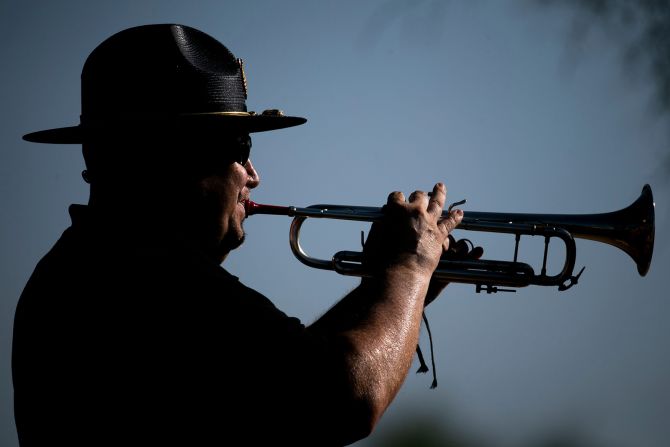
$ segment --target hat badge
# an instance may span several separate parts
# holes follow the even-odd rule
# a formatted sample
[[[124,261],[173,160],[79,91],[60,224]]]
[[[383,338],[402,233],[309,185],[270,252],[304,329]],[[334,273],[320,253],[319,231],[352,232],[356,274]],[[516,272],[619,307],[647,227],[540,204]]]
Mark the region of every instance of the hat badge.
[[[248,89],[247,80],[244,69],[244,63],[242,59],[241,58],[237,58],[237,62],[239,66],[242,80],[243,84],[245,100],[247,97],[248,93]]]

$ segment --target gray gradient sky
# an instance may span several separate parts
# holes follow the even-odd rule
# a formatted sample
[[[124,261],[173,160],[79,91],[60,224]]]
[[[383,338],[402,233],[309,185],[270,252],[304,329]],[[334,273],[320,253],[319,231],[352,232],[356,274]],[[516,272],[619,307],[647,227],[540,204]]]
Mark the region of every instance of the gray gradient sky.
[[[91,2],[67,0],[0,3],[2,67],[0,122],[1,277],[0,314],[0,446],[15,447],[10,370],[11,330],[16,301],[35,264],[68,225],[67,205],[86,201],[87,189],[79,174],[84,167],[79,147],[29,144],[20,139],[28,131],[77,124],[80,111],[79,78],[84,59],[97,44],[119,30],[139,24],[173,22],[194,26],[214,36],[245,60],[251,111],[277,107],[310,120],[302,127],[255,135],[252,157],[263,181],[252,197],[259,202],[303,206],[315,203],[381,205],[391,190],[429,189],[437,181],[446,182],[451,200],[468,199],[465,210],[552,213],[591,213],[617,210],[636,200],[645,182],[653,186],[657,208],[656,246],[650,274],[640,279],[631,258],[613,247],[579,240],[577,266],[588,266],[578,286],[564,293],[547,288],[527,288],[515,294],[477,295],[472,286],[454,285],[428,311],[433,331],[440,386],[429,391],[430,377],[412,375],[373,436],[358,445],[373,446],[377,438],[423,408],[440,422],[474,434],[495,446],[515,445],[545,433],[567,430],[603,446],[670,446],[670,349],[670,306],[663,277],[669,274],[667,174],[659,166],[668,148],[668,118],[654,113],[654,81],[624,71],[615,41],[597,32],[577,44],[569,38],[573,15],[565,11],[528,6],[528,2],[359,0],[321,1],[117,1]],[[288,218],[258,216],[247,221],[248,241],[224,265],[249,285],[268,295],[285,312],[310,322],[356,284],[354,279],[306,268],[291,256],[288,246]],[[318,223],[305,226],[305,247],[328,258],[334,250],[357,249],[361,224]],[[459,232],[486,247],[488,257],[511,258],[514,238]],[[538,241],[526,240],[526,260],[538,260]],[[551,258],[553,267],[560,262],[558,253]]]

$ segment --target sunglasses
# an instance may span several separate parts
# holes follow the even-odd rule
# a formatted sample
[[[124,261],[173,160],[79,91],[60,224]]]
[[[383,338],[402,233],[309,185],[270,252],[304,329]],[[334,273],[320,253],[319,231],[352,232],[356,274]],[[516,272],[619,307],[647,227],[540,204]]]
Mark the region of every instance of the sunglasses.
[[[240,165],[245,166],[248,161],[250,156],[250,152],[252,145],[250,135],[246,134],[235,137],[231,142],[227,144],[225,149],[229,159],[240,164]]]
[[[199,138],[195,138],[191,135],[186,136],[179,142],[178,146],[184,146],[198,148],[197,155],[202,165],[209,165],[210,168],[231,162],[236,162],[245,167],[249,159],[252,143],[250,136],[247,134],[241,134],[214,138],[207,136]]]

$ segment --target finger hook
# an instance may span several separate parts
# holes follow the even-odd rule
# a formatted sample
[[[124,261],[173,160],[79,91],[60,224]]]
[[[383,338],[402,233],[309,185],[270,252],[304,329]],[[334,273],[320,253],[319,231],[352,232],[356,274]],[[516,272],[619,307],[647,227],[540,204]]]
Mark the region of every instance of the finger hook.
[[[456,202],[452,203],[448,208],[447,211],[450,212],[451,212],[452,208],[459,206],[466,203],[466,199],[463,199],[463,200]]]

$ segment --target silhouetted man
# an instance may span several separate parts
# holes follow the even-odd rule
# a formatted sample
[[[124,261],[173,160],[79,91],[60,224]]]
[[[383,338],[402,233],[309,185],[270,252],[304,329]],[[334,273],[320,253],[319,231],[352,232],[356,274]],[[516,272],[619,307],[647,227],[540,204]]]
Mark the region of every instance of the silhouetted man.
[[[249,157],[252,133],[296,126],[307,120],[272,110],[257,114],[246,110],[247,89],[242,63],[220,43],[200,31],[182,25],[151,25],[128,29],[109,38],[91,53],[82,71],[82,116],[78,126],[36,132],[25,136],[26,141],[82,144],[86,167],[84,178],[90,185],[90,204],[70,206],[72,224],[37,266],[20,299],[15,317],[13,363],[16,421],[21,445],[225,445],[235,439],[243,445],[342,445],[368,436],[406,378],[418,340],[419,328],[431,276],[462,213],[455,210],[448,219],[440,219],[447,191],[437,183],[430,196],[418,190],[406,200],[400,192],[389,195],[385,220],[374,227],[365,249],[369,269],[375,273],[309,327],[279,311],[268,299],[244,285],[219,265],[244,240],[245,201],[261,180]]]

